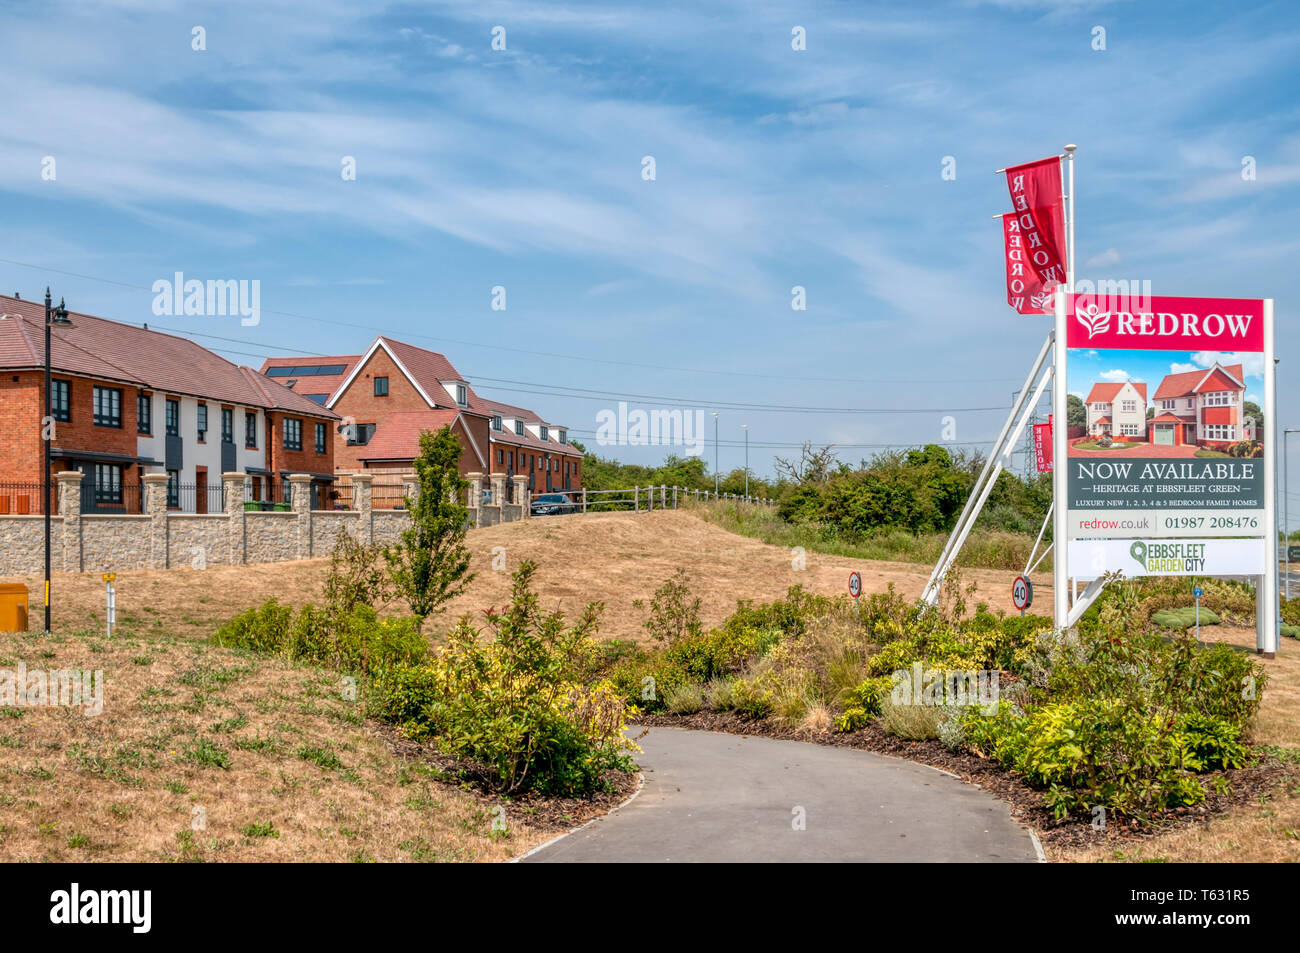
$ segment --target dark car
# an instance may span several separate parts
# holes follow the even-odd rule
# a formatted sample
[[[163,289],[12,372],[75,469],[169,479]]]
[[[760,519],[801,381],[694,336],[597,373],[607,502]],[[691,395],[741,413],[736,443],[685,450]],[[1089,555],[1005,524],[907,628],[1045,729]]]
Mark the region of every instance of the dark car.
[[[548,493],[537,496],[532,499],[530,511],[532,515],[556,515],[573,512],[577,509],[577,505],[568,495],[559,493]]]

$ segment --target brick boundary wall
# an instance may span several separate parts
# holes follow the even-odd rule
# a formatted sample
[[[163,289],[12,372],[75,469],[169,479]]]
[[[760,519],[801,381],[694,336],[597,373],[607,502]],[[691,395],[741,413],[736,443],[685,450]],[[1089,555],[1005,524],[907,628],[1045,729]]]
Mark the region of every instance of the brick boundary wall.
[[[327,556],[343,532],[364,542],[393,543],[410,524],[407,510],[372,509],[372,474],[353,474],[353,510],[310,510],[310,475],[290,475],[290,511],[260,512],[244,510],[246,473],[222,473],[226,504],[222,513],[204,514],[169,512],[166,503],[168,477],[164,474],[144,474],[145,496],[144,515],[102,515],[81,513],[81,472],[70,471],[57,474],[58,508],[51,520],[52,569],[57,572],[113,572],[137,569],[202,568],[217,565],[247,565]],[[44,567],[44,517],[40,516],[0,516],[0,576],[40,574]],[[487,526],[524,519],[530,514],[524,476],[515,476],[518,504],[493,503],[469,506],[469,526]],[[470,473],[469,503],[480,504],[483,473]],[[493,502],[504,496],[504,476],[492,475]],[[412,478],[402,484],[407,497],[415,497],[417,487]]]

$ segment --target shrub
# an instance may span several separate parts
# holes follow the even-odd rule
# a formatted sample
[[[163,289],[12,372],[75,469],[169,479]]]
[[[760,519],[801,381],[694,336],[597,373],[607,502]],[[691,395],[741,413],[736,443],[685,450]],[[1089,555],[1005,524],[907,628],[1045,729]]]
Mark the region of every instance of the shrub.
[[[1240,742],[1241,729],[1236,725],[1215,716],[1192,713],[1179,717],[1177,727],[1185,754],[1185,762],[1192,771],[1202,771],[1244,767],[1249,757],[1248,749]]]
[[[592,652],[591,640],[603,606],[590,603],[576,625],[566,627],[562,614],[542,612],[531,586],[534,565],[527,561],[515,572],[511,604],[503,614],[487,614],[493,638],[485,644],[466,618],[462,618],[429,665],[432,674],[394,681],[407,695],[383,699],[383,709],[406,714],[405,730],[434,735],[446,752],[478,766],[491,787],[507,794],[533,788],[547,794],[570,796],[585,794],[601,786],[605,770],[632,768],[626,752],[635,748],[624,736],[626,708],[615,687],[607,681],[584,687],[578,682]]]
[[[906,740],[927,740],[937,738],[939,724],[945,710],[942,706],[938,706],[908,703],[895,703],[889,694],[884,694],[881,699],[881,726],[885,732]]]
[[[835,721],[836,729],[844,732],[862,729],[873,718],[881,713],[882,699],[889,696],[892,686],[892,678],[888,676],[877,676],[864,681],[858,686],[843,695],[844,711]]]
[[[701,632],[700,611],[702,601],[699,597],[691,598],[687,582],[688,576],[684,569],[678,568],[672,577],[654,592],[650,605],[650,615],[642,625],[656,641],[671,645],[684,638],[699,636]],[[639,600],[633,604],[640,608]]]
[[[704,700],[709,709],[716,711],[723,711],[732,709],[734,705],[732,680],[726,679],[713,679],[704,686]]]
[[[293,618],[293,609],[280,604],[273,597],[260,607],[247,610],[231,619],[216,630],[210,640],[218,646],[249,649],[269,654],[278,654],[286,643]]]
[[[1179,630],[1185,630],[1196,627],[1198,620],[1198,614],[1195,606],[1171,609],[1162,609],[1152,613],[1150,619],[1152,623],[1163,628]],[[1217,625],[1220,621],[1220,617],[1210,609],[1203,607],[1199,610],[1199,625]]]
[[[704,706],[704,697],[702,685],[696,681],[688,681],[676,686],[664,693],[664,704],[667,709],[675,714],[693,714],[700,711]]]

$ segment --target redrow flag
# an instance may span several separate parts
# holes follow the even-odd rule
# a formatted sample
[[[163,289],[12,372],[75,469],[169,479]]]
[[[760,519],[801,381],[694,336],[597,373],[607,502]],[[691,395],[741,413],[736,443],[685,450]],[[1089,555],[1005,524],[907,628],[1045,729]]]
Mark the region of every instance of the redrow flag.
[[[1028,250],[1021,230],[1019,216],[1015,213],[1005,213],[1002,217],[1004,232],[1004,245],[1006,262],[1007,302],[1021,314],[1041,314],[1053,312],[1053,293],[1044,289],[1043,284],[1028,261]]]
[[[1005,171],[1020,243],[1026,262],[1041,286],[1038,293],[1049,295],[1066,279],[1066,256],[1063,202],[1059,156],[1008,168]],[[1008,241],[1008,301],[1016,306],[1010,280],[1011,245]],[[1039,307],[1023,309],[1017,306],[1020,313],[1038,313]],[[1026,297],[1032,306],[1034,293],[1027,290]],[[1004,237],[1010,236],[1004,215]]]

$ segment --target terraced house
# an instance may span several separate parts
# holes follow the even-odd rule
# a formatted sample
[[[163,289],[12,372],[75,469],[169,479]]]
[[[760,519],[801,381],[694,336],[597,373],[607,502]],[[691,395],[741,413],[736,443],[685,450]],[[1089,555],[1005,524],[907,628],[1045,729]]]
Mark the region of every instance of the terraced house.
[[[141,509],[141,477],[145,472],[168,473],[168,508],[183,512],[217,512],[222,506],[222,472],[241,471],[250,475],[248,494],[256,500],[284,499],[283,488],[292,474],[311,474],[312,508],[327,508],[334,476],[333,434],[338,418],[332,411],[181,336],[81,313],[69,313],[70,326],[53,326],[52,343],[53,471],[79,470],[83,475],[82,508],[85,512],[138,513]],[[22,492],[43,482],[44,311],[42,303],[0,295],[0,486],[0,507],[10,512],[40,512],[40,492]]]
[[[411,472],[421,432],[450,425],[461,443],[460,473],[527,475],[527,488],[533,492],[580,488],[581,453],[567,444],[567,428],[550,425],[533,412],[482,398],[445,355],[381,335],[361,354],[314,357],[278,357],[265,360],[261,373],[337,414],[340,420],[335,440],[335,469],[344,484],[353,473],[373,473],[375,506],[399,502],[401,477]],[[513,482],[506,480],[506,494],[513,493]]]

